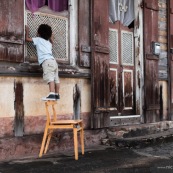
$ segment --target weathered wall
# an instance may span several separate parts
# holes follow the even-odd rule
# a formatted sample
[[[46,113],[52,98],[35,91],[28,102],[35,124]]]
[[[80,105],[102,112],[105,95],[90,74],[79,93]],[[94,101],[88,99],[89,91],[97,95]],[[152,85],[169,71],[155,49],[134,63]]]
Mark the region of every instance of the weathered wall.
[[[158,0],[159,4],[159,15],[158,20],[160,21],[158,21],[159,37],[158,39],[160,44],[161,44],[161,53],[165,52],[166,54],[167,52],[167,1],[165,0]]]
[[[166,120],[167,120],[168,116],[168,111],[167,113],[168,107],[168,85],[167,80],[168,74],[168,70],[167,61],[168,63],[167,46],[168,42],[167,37],[167,0],[158,0],[159,4],[159,8],[158,27],[158,40],[161,46],[161,52],[159,58],[159,73],[160,83],[159,81],[160,89],[161,107],[161,119]]]
[[[0,117],[14,117],[14,79],[6,77],[1,77],[0,82],[0,91],[1,95],[0,100]]]
[[[46,120],[44,103],[41,99],[42,97],[47,95],[49,91],[48,85],[40,78],[22,78],[4,77],[0,77],[0,83],[1,83],[0,87],[1,91],[0,104],[1,111],[0,112],[0,137],[10,136],[14,136],[14,129],[15,107],[15,86],[17,82],[22,83],[23,87],[23,93],[20,94],[23,95],[24,119],[24,135],[26,135],[42,133],[45,126],[45,120]],[[57,113],[59,118],[67,118],[71,119],[75,117],[74,113],[74,100],[73,100],[75,92],[75,85],[78,85],[80,90],[80,107],[81,105],[80,112],[80,117],[84,120],[85,128],[89,128],[90,124],[89,119],[91,109],[90,106],[90,79],[83,79],[61,78],[60,97],[62,98],[58,102],[57,109]]]
[[[26,157],[38,157],[39,152],[42,140],[46,119],[44,103],[41,99],[42,96],[46,96],[49,90],[47,85],[43,82],[42,78],[10,77],[0,77],[1,89],[0,106],[1,104],[0,119],[0,161],[15,159]],[[74,118],[74,104],[73,99],[75,99],[76,86],[78,86],[80,93],[80,115],[84,122],[85,132],[85,147],[92,145],[99,145],[102,138],[106,138],[106,134],[105,130],[101,129],[97,130],[90,130],[90,116],[91,107],[90,109],[91,98],[90,79],[84,79],[60,78],[61,82],[61,86],[60,90],[61,98],[58,102],[57,109],[57,113],[59,118]],[[24,131],[23,136],[15,137],[14,121],[15,119],[15,108],[14,104],[15,100],[15,86],[17,82],[21,83],[23,87],[23,92],[18,95],[23,95],[24,115]],[[59,130],[54,133],[54,138],[52,138],[48,151],[49,154],[64,150],[73,149],[73,136],[72,131],[66,130]],[[80,141],[79,144],[80,147]]]

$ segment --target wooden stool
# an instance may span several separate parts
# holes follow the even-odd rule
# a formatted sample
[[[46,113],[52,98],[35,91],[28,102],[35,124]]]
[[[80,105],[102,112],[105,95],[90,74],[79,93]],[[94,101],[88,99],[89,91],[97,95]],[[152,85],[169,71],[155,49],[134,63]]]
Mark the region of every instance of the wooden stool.
[[[83,124],[82,120],[57,120],[57,116],[56,114],[55,107],[54,107],[57,103],[57,101],[46,101],[45,104],[47,118],[46,125],[44,132],[43,138],[39,155],[39,157],[42,157],[43,152],[46,153],[49,145],[50,139],[51,141],[52,134],[55,129],[73,129],[74,142],[74,146],[75,160],[78,160],[78,132],[80,132],[81,148],[83,156],[84,154],[84,133]],[[52,107],[52,112],[53,116],[51,117],[51,109]]]

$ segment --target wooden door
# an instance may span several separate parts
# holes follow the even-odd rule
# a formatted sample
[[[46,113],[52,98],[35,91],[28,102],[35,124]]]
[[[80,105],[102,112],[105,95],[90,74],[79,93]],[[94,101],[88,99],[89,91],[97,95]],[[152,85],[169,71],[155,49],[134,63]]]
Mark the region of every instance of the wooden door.
[[[144,119],[146,123],[155,122],[160,121],[160,117],[159,110],[160,112],[159,91],[158,70],[158,66],[159,56],[154,54],[153,51],[152,42],[158,42],[158,9],[159,11],[158,4],[158,0],[144,0],[144,5],[143,3],[144,11],[144,54],[145,62],[144,60],[145,65],[144,78],[145,76],[144,83],[144,101],[145,99],[144,108],[143,106],[144,110],[145,119]]]
[[[110,66],[110,104],[111,116],[124,115],[135,115],[135,70],[134,65],[135,67],[134,60],[134,44],[133,29],[134,28],[130,29],[127,27],[123,26],[123,25],[120,21],[116,21],[115,24],[111,23],[109,25],[109,33],[110,55],[110,62],[109,60]]]
[[[92,119],[91,117],[92,128],[99,128],[109,126],[109,110],[108,112],[109,104],[109,51],[108,32],[109,28],[108,23],[109,25],[108,16],[108,4],[109,0],[102,0],[102,2],[99,1],[101,0],[92,0],[92,29],[91,40],[92,53],[91,66],[92,72],[91,76],[92,84]]]

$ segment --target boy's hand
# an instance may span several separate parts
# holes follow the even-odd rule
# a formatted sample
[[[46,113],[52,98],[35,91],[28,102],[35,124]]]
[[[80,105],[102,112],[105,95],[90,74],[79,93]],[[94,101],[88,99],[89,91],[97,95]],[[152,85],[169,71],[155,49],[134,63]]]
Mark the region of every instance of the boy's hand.
[[[29,28],[26,24],[25,27],[25,41],[32,42],[32,38],[29,37]]]
[[[28,32],[29,32],[29,28],[26,24],[25,26],[25,31]]]

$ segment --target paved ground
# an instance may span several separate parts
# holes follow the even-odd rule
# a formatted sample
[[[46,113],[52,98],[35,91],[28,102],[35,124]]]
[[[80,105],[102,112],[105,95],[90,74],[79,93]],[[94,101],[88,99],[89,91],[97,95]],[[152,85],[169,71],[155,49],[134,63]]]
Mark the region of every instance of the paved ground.
[[[11,161],[3,163],[0,163],[0,173],[173,173],[173,142],[164,143],[164,142],[157,145],[144,148],[135,149],[123,148],[119,149],[114,147],[106,146],[100,146],[93,148],[86,149],[84,157],[80,152],[79,156],[79,160],[75,162],[73,152],[66,153],[62,154],[60,153],[51,155],[47,155],[41,158],[27,158],[19,160]]]

